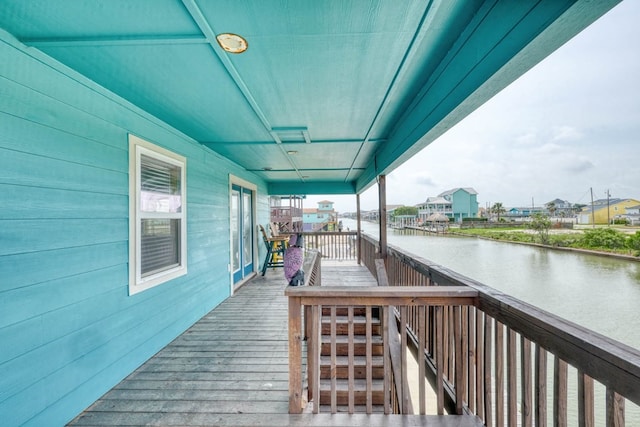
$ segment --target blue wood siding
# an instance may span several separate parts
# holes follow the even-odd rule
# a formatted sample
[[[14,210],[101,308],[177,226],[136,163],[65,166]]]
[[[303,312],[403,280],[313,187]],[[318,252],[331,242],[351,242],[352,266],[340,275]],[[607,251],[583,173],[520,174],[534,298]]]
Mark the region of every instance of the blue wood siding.
[[[26,48],[0,29],[0,389],[0,415],[3,425],[59,425],[67,422],[230,294],[229,257],[229,173],[258,185],[258,223],[267,223],[269,213],[266,186],[261,180],[132,105],[35,50]],[[128,137],[129,132],[187,157],[187,183],[188,275],[132,296],[128,296],[128,235],[129,231],[128,158]]]

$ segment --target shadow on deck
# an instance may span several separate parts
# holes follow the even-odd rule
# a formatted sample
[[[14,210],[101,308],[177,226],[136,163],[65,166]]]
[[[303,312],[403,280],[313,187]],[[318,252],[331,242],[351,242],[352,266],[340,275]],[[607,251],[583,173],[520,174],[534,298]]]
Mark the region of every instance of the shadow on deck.
[[[285,283],[281,269],[271,269],[264,277],[258,276],[240,289],[154,356],[72,421],[69,425],[78,426],[171,425],[190,426],[416,426],[420,425],[461,427],[476,425],[469,418],[454,416],[436,416],[341,414],[307,414],[289,415],[288,410],[288,321],[287,300],[284,295]],[[377,283],[366,268],[349,262],[323,265],[323,287],[335,283],[358,285],[372,285]]]

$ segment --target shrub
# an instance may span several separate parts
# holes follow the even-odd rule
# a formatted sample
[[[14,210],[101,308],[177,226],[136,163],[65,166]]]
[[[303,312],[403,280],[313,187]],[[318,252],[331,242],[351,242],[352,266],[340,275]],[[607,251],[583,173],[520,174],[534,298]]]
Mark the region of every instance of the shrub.
[[[601,248],[616,249],[626,247],[626,238],[624,234],[616,230],[609,228],[601,228],[603,229],[585,230],[582,241],[585,246],[591,248]]]
[[[627,247],[633,250],[640,251],[640,231],[636,231],[636,233],[632,235],[627,238]]]

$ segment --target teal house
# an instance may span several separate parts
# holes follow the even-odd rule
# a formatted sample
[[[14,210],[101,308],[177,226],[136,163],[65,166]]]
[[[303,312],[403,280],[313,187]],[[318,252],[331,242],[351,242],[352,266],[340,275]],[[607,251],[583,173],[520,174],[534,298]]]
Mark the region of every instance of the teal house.
[[[461,222],[463,218],[478,217],[479,207],[477,197],[477,193],[473,188],[467,187],[469,188],[456,188],[443,192],[437,196],[440,197],[451,203],[451,208],[450,217],[454,219],[457,222]]]
[[[57,426],[68,422],[258,273],[266,252],[257,227],[270,221],[269,195],[288,194],[360,194],[434,140],[614,6],[617,1],[439,2],[382,0],[375,2],[266,1],[144,0],[94,0],[90,1],[2,0],[0,7],[0,350],[0,423],[5,426]],[[449,193],[457,219],[478,213],[474,192],[459,188]]]
[[[317,208],[305,208],[303,211],[303,231],[316,231],[323,230],[328,231],[328,229],[335,226],[337,218],[337,214],[334,209],[332,201],[326,200],[322,200],[317,203]]]

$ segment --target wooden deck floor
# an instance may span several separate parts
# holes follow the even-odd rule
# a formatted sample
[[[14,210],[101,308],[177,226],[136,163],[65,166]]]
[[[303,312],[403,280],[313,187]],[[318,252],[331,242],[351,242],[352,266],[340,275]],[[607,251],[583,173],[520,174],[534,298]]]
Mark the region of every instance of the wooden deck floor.
[[[339,414],[310,414],[288,415],[288,368],[287,301],[284,295],[285,282],[282,275],[282,269],[271,269],[264,277],[258,276],[213,310],[68,424],[74,426],[129,426],[133,425],[188,426],[413,426],[419,425],[456,427],[475,426],[470,419],[463,417],[357,415]],[[375,280],[364,267],[344,264],[330,265],[322,267],[323,286],[348,281],[355,285],[374,284]]]

